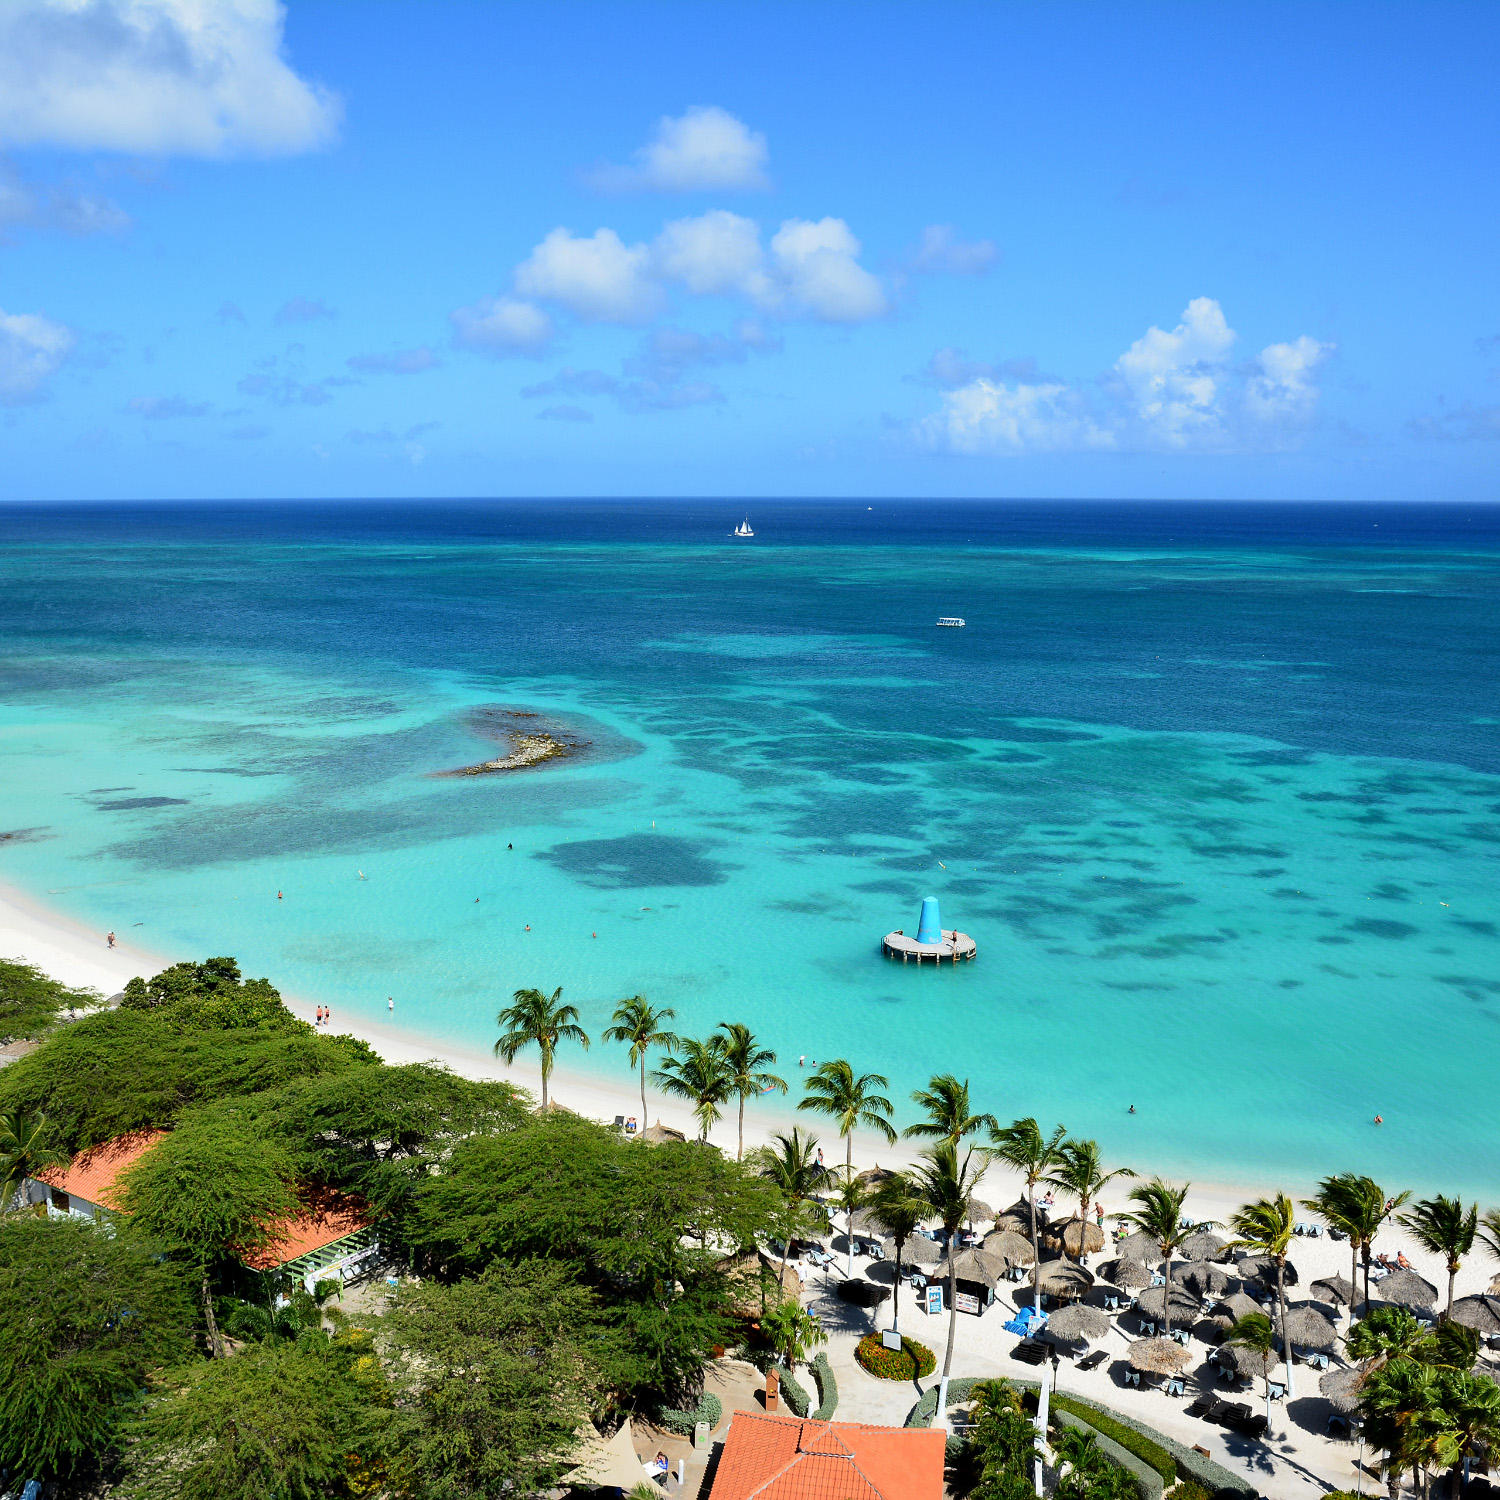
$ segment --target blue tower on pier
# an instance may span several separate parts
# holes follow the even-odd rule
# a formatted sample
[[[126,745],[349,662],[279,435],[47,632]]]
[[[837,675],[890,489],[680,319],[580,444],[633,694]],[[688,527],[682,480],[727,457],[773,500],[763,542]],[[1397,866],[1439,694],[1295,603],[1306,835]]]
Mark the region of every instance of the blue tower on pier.
[[[923,899],[917,937],[917,943],[939,945],[943,941],[938,898],[929,896]]]

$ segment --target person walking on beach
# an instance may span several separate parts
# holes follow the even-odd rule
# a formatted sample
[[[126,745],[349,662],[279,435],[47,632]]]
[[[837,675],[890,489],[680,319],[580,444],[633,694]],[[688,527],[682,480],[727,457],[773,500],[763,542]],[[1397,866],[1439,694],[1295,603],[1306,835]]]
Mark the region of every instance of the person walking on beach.
[[[107,944],[108,948],[113,949],[116,945],[116,934],[111,930],[107,935]]]

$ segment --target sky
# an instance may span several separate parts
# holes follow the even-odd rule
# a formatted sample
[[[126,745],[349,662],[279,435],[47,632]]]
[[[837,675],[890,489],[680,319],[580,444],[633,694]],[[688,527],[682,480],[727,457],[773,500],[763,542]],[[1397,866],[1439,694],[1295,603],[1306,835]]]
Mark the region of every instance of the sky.
[[[501,496],[866,496],[1482,500],[1500,498],[1499,5],[940,3],[451,3],[423,0],[5,0],[0,6],[0,499]]]

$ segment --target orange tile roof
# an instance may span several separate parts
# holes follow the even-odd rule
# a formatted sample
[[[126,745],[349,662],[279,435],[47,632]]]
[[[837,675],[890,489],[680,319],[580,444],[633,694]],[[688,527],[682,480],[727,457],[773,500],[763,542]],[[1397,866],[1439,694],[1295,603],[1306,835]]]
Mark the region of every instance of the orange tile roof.
[[[945,1435],[941,1429],[904,1429],[854,1423],[824,1422],[743,1411],[734,1413],[711,1491],[711,1500],[942,1500]]]
[[[38,1173],[37,1179],[58,1190],[91,1203],[114,1209],[120,1206],[120,1195],[115,1184],[122,1173],[165,1137],[166,1131],[147,1130],[121,1136],[79,1153],[66,1169],[54,1168]]]
[[[277,1268],[368,1226],[369,1220],[364,1200],[324,1189],[302,1192],[304,1210],[289,1223],[283,1235],[260,1253],[243,1257],[243,1263],[251,1269],[268,1270]]]

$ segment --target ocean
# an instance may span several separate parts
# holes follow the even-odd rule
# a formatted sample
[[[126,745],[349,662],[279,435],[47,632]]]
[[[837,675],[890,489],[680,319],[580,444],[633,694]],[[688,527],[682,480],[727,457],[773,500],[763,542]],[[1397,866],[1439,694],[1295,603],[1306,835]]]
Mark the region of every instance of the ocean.
[[[1500,507],[1445,505],[525,501],[0,506],[0,879],[93,927],[180,957],[225,954],[340,1017],[387,1021],[432,1040],[488,1051],[498,1010],[517,986],[562,987],[596,1040],[618,998],[643,992],[694,1035],[742,1019],[779,1053],[783,1077],[834,1055],[887,1076],[900,1103],[936,1070],[968,1076],[982,1108],[1097,1137],[1111,1163],[1204,1180],[1298,1183],[1350,1168],[1420,1192],[1500,1190],[1500,908]],[[979,944],[975,963],[934,972],[883,959],[881,934],[912,929],[925,895]],[[500,775],[441,776],[506,753],[495,726],[540,725],[581,742],[575,756]],[[559,1065],[629,1081],[625,1051],[597,1042]],[[754,540],[728,535],[748,512]]]

